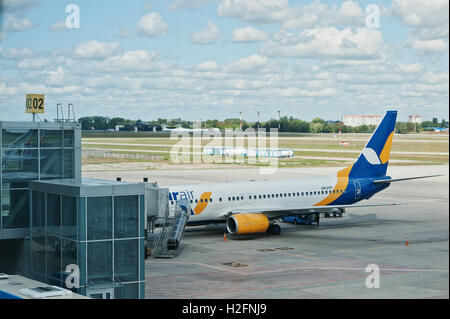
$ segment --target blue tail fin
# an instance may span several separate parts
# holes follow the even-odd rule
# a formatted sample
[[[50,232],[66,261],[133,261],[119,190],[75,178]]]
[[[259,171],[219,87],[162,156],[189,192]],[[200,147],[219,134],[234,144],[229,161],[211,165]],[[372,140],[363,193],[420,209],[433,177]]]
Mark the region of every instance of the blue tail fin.
[[[349,177],[373,177],[386,175],[387,168],[388,164],[397,115],[397,111],[387,111],[387,112],[368,142],[356,161],[353,165],[349,174]]]

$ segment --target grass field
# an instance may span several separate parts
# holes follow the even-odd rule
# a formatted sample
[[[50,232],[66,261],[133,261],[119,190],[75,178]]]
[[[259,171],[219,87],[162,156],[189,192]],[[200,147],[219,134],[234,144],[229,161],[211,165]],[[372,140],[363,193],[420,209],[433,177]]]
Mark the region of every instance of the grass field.
[[[295,156],[291,159],[279,159],[278,164],[282,166],[323,166],[338,165],[355,160],[371,135],[369,134],[344,134],[337,136],[330,134],[317,134],[312,135],[293,137],[277,137],[278,145],[270,145],[268,139],[266,147],[272,147],[293,149]],[[423,135],[402,135],[396,134],[392,146],[390,160],[393,165],[445,164],[449,162],[449,136],[445,134]],[[87,138],[83,137],[81,147],[85,150],[108,153],[135,154],[162,155],[162,162],[171,162],[170,152],[174,145],[179,144],[181,140],[164,137],[115,137]],[[99,158],[84,156],[82,164],[111,163],[134,161],[150,161],[143,159],[138,159]],[[212,140],[204,139],[191,142],[191,160],[200,156],[203,146],[210,144]],[[232,145],[248,147],[255,147],[245,139],[228,139],[225,144],[225,139],[221,139],[222,145],[227,147]],[[226,158],[216,157],[216,162],[223,163],[227,162]],[[340,146],[340,141],[348,142],[348,146]],[[250,165],[268,165],[260,162]],[[249,165],[245,162],[240,165]]]

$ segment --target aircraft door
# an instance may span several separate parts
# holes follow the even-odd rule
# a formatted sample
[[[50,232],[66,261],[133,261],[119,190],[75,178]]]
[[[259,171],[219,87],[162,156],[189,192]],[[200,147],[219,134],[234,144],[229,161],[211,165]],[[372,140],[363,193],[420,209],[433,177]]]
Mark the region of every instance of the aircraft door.
[[[355,200],[359,200],[361,196],[361,186],[359,182],[358,181],[354,181],[355,195]]]

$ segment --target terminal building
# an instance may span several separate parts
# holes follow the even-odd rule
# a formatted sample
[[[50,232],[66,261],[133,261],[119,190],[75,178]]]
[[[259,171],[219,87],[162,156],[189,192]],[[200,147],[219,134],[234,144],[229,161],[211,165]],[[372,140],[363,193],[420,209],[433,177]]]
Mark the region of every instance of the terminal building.
[[[86,179],[81,179],[81,125],[73,122],[20,122],[0,121],[0,146],[1,152],[0,195],[0,273],[18,275],[50,285],[70,289],[75,293],[94,298],[144,298],[144,238],[144,227],[146,223],[146,183],[131,183]],[[68,286],[69,278],[72,285]]]

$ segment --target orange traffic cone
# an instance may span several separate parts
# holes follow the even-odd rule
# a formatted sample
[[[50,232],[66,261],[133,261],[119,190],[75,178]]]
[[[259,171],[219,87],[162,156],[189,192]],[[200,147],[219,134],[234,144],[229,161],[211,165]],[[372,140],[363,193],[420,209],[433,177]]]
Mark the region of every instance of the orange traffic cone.
[[[407,238],[406,236],[406,239],[405,246],[409,246],[408,236]]]
[[[224,234],[223,241],[227,241],[226,233],[224,231]]]

